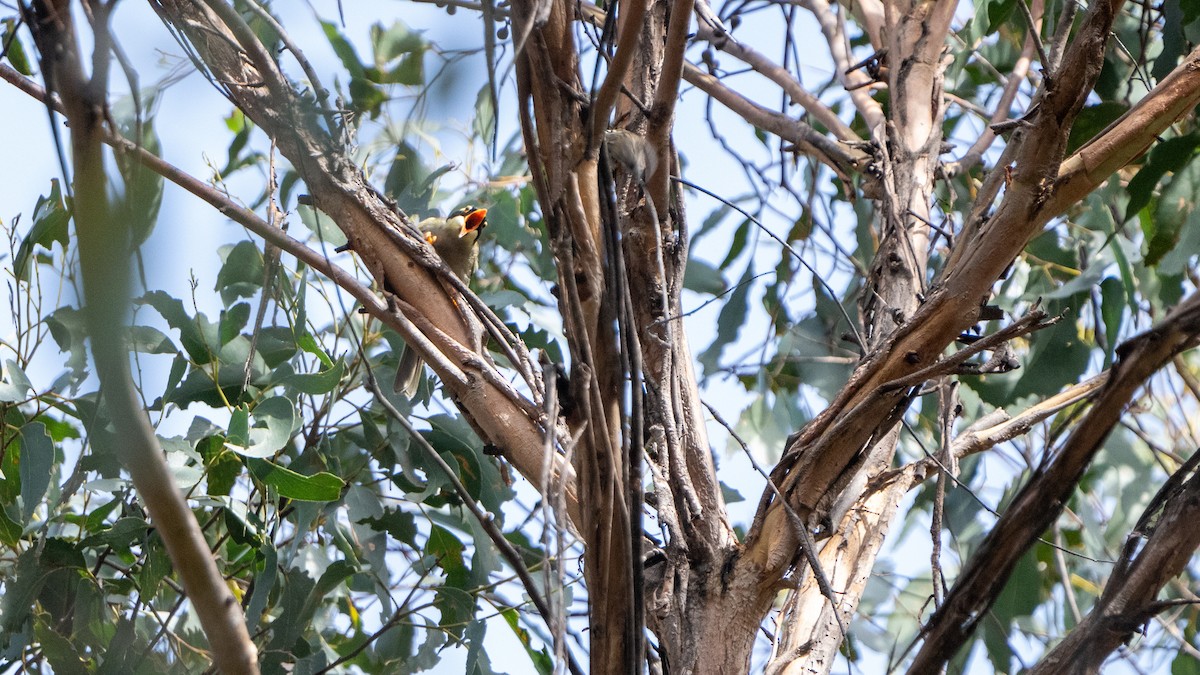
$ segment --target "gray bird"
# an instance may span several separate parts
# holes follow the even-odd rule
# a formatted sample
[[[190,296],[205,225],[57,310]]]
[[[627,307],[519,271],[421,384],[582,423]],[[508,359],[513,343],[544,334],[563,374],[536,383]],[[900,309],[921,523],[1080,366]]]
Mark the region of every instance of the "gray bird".
[[[605,143],[610,158],[624,169],[638,185],[644,185],[656,169],[658,158],[650,144],[646,139],[632,132],[623,129],[607,130],[605,134]]]

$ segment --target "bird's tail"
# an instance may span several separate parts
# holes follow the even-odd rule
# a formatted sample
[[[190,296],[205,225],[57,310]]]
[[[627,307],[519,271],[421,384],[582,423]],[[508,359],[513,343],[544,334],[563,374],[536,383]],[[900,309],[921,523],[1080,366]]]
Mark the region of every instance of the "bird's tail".
[[[401,393],[406,397],[411,399],[416,393],[421,377],[423,369],[423,362],[419,355],[412,349],[406,347],[403,351],[397,370],[394,385],[394,391]]]

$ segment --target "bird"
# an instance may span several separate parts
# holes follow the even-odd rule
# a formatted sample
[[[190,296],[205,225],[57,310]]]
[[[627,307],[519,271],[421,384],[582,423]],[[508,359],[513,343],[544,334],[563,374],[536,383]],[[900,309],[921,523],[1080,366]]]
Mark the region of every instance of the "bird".
[[[624,169],[633,179],[637,185],[644,186],[657,167],[658,158],[648,140],[630,131],[623,129],[613,129],[605,132],[605,142],[610,158]]]
[[[429,217],[419,222],[417,226],[427,242],[431,245],[452,272],[464,283],[468,283],[478,264],[478,241],[486,224],[487,209],[467,204],[455,210],[447,218]],[[404,348],[396,374],[394,389],[410,399],[415,395],[423,369],[423,362],[418,354],[412,348]]]

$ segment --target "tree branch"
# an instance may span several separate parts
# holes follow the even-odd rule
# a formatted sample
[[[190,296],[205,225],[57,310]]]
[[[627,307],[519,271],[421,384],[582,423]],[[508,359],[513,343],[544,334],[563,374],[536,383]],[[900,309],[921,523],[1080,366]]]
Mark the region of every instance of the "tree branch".
[[[1195,473],[1200,456],[1198,450],[1166,482],[1147,507],[1133,532],[1129,535],[1121,558],[1112,573],[1099,600],[1086,617],[1033,668],[1028,671],[1031,675],[1077,674],[1096,673],[1110,654],[1131,639],[1151,617],[1176,603],[1156,601],[1159,592],[1168,582],[1186,570],[1196,549],[1200,546],[1200,528],[1195,527],[1200,514],[1200,477]],[[1145,542],[1137,554],[1132,554],[1144,538]]]
[[[618,31],[618,43],[604,80],[594,101],[589,110],[591,135],[588,141],[589,151],[598,148],[603,139],[604,133],[608,126],[608,117],[616,101],[628,72],[638,53],[643,24],[650,0],[622,0],[619,5],[620,27]]]
[[[835,17],[831,4],[826,0],[796,0],[811,12],[818,23],[825,38],[837,72],[838,80],[848,92],[851,100],[873,134],[886,123],[886,119],[881,105],[872,98],[870,90],[866,86],[871,80],[860,72],[851,70],[850,49],[845,31],[844,8]],[[851,4],[862,12],[867,31],[876,50],[882,49],[883,6],[875,0],[861,0]]]
[[[852,475],[861,452],[886,430],[880,425],[896,419],[897,406],[907,405],[902,391],[882,395],[878,388],[935,362],[946,346],[977,319],[981,299],[1027,241],[1067,204],[1055,202],[1056,212],[1047,207],[1055,195],[1052,185],[1074,117],[1078,114],[1098,76],[1111,27],[1122,0],[1109,0],[1093,4],[1067,55],[1055,86],[1043,100],[1038,122],[1017,154],[1017,170],[1000,207],[977,234],[960,239],[941,277],[915,311],[868,355],[828,407],[794,436],[772,474],[793,500],[797,511],[820,518]],[[747,538],[744,564],[751,568],[785,570],[796,549],[796,541],[788,535],[782,511],[765,492]]]
[[[803,107],[806,112],[828,129],[839,139],[845,141],[859,141],[863,140],[830,109],[815,96],[807,91],[788,71],[751,47],[736,41],[734,37],[707,24],[701,22],[695,37],[708,42],[718,49],[737,58],[778,85],[795,103]]]
[[[849,181],[854,174],[862,170],[870,160],[870,156],[861,150],[830,139],[805,123],[759,105],[726,86],[716,77],[689,63],[685,67],[684,76],[685,80],[703,91],[754,126],[774,134],[783,140],[793,143],[799,151],[814,157],[834,170],[843,181]]]
[[[936,672],[956,654],[1003,588],[1017,562],[1056,518],[1090,462],[1116,424],[1133,395],[1147,379],[1179,353],[1196,345],[1200,330],[1200,294],[1193,294],[1173,310],[1159,326],[1122,344],[1117,350],[1120,358],[1089,411],[1058,451],[1038,468],[973,555],[942,606],[929,620],[924,631],[924,643],[909,668],[910,673]]]

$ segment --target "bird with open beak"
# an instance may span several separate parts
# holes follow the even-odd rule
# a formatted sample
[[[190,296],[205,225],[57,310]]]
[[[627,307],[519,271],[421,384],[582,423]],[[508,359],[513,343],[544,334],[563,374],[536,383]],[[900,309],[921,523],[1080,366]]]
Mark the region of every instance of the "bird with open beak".
[[[478,244],[482,231],[487,223],[486,217],[487,209],[469,205],[458,208],[445,218],[431,217],[420,221],[417,226],[425,238],[455,275],[464,282],[468,283],[478,264]],[[423,362],[414,350],[406,348],[402,354],[395,381],[395,390],[410,398],[416,393],[423,369]]]

